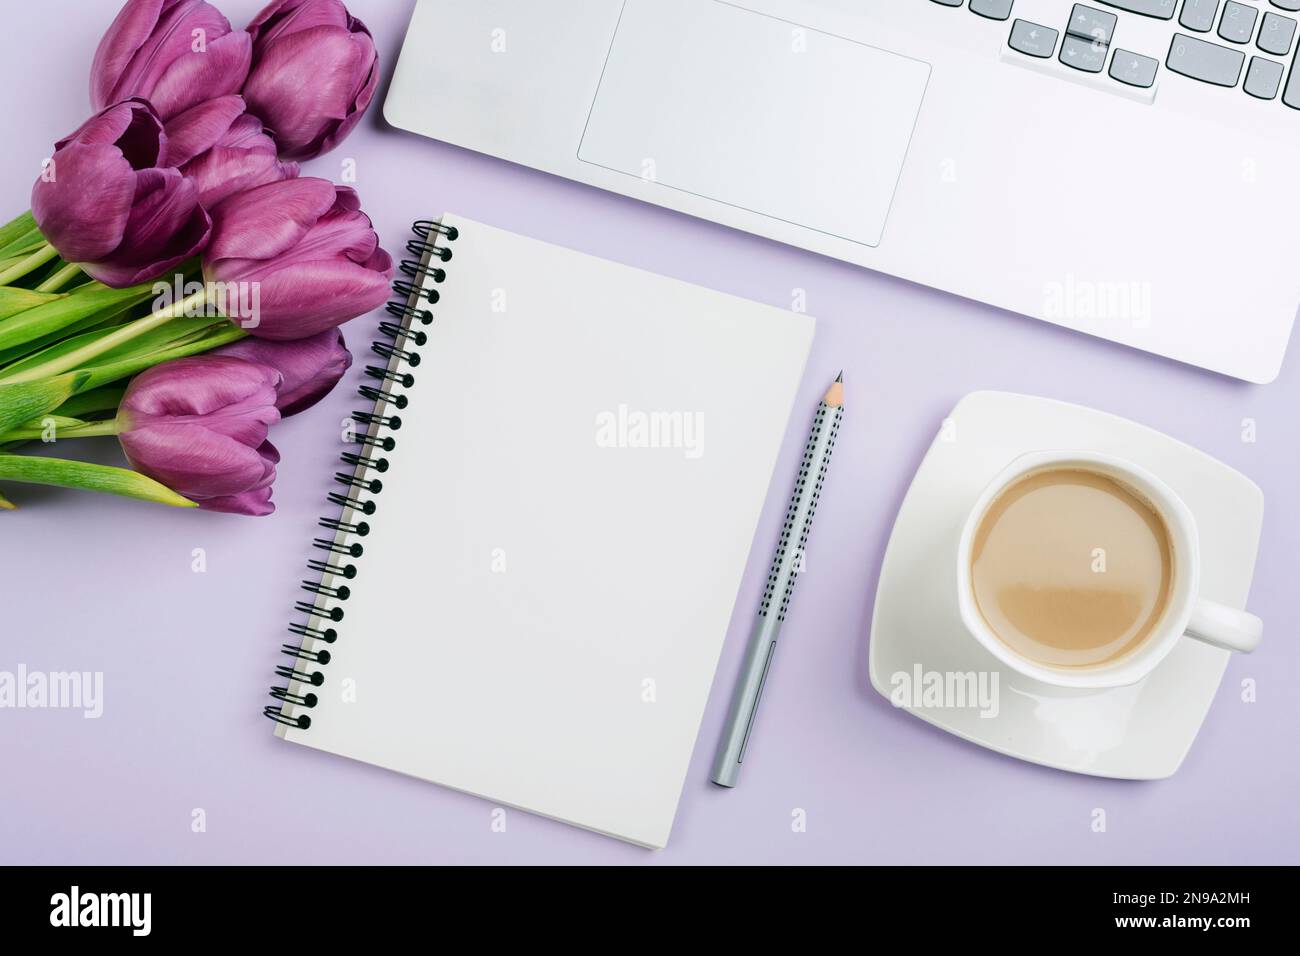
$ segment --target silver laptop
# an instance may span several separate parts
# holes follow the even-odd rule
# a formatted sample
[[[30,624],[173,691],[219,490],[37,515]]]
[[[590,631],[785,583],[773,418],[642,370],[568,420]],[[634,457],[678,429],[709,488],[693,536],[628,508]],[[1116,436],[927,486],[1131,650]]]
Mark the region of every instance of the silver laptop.
[[[1300,299],[1300,72],[1295,68],[1299,0],[691,0],[418,0],[384,111],[392,125],[1260,384],[1277,377]]]

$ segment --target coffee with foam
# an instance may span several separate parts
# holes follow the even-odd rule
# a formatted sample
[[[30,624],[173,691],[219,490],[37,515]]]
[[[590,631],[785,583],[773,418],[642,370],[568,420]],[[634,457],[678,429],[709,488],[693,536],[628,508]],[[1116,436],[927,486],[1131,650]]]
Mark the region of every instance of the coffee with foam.
[[[1175,559],[1168,530],[1159,513],[1135,489],[1106,475],[1076,467],[1048,468],[1024,475],[1001,491],[980,519],[971,550],[971,580],[978,610],[991,631],[1011,650],[1029,660],[1049,667],[1090,668],[1112,664],[1141,647],[1161,626],[1171,598]]]

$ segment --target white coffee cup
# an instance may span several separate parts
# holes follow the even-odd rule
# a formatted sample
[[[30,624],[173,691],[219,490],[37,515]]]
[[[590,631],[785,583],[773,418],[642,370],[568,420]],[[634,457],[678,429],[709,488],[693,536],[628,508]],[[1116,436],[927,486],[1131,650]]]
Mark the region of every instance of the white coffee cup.
[[[1199,597],[1201,559],[1196,521],[1189,508],[1166,484],[1135,463],[1107,455],[1075,451],[1036,451],[1016,458],[986,486],[970,511],[963,528],[957,554],[958,601],[962,620],[973,637],[1006,666],[1044,683],[1073,688],[1103,688],[1130,685],[1146,677],[1184,637],[1195,639],[1227,650],[1249,653],[1261,642],[1263,623],[1257,616]],[[1043,664],[1020,655],[994,634],[978,607],[972,580],[971,559],[975,536],[989,507],[1007,487],[1030,473],[1057,469],[1077,469],[1105,476],[1122,484],[1150,505],[1163,520],[1170,541],[1173,567],[1170,594],[1161,618],[1143,643],[1119,659],[1089,667],[1066,667]]]

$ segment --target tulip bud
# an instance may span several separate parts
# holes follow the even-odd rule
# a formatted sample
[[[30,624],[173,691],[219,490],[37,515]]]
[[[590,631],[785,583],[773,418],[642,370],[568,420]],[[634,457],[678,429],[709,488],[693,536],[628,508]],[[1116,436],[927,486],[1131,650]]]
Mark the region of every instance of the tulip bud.
[[[165,121],[204,101],[239,92],[247,76],[252,57],[251,38],[245,31],[233,31],[228,20],[212,5],[202,0],[128,0],[101,40],[91,67],[91,101],[97,111],[129,97],[146,98]]]
[[[243,99],[235,94],[206,101],[184,112],[166,124],[167,145],[166,158],[168,165],[178,166],[183,174],[198,186],[200,203],[208,210],[227,197],[257,186],[298,176],[298,163],[279,161],[275,142],[264,132],[261,121],[246,112]]]
[[[162,167],[168,143],[160,119],[147,102],[134,98],[107,108],[57,144],[49,168],[34,185],[31,200],[34,219],[47,241],[70,263],[77,263],[89,275],[107,285],[122,288],[141,283],[198,254],[207,244],[212,222],[200,203],[199,187],[175,169]]]
[[[118,410],[119,441],[132,467],[210,511],[266,516],[275,510],[270,497],[280,455],[267,439],[269,426],[281,420],[275,403],[280,374],[271,368],[231,356],[201,355],[162,363],[136,377],[128,387]]]
[[[229,289],[256,286],[257,315],[251,317],[226,314],[255,337],[278,340],[302,339],[334,327],[380,306],[388,297],[394,262],[380,247],[369,218],[361,211],[356,191],[316,178],[297,178],[264,185],[230,197],[213,210],[213,234],[202,263],[206,281]]]
[[[280,147],[281,157],[305,161],[329,151],[342,142],[361,119],[372,100],[378,81],[377,54],[371,34],[362,22],[351,15],[340,0],[273,0],[247,27],[253,39],[253,67],[242,91],[251,111],[264,121]]]
[[[282,377],[276,404],[282,416],[286,418],[310,408],[331,391],[352,364],[352,357],[345,344],[341,331],[335,328],[298,341],[281,342],[254,338],[243,339],[218,349],[212,354],[232,356],[259,363],[280,372]]]

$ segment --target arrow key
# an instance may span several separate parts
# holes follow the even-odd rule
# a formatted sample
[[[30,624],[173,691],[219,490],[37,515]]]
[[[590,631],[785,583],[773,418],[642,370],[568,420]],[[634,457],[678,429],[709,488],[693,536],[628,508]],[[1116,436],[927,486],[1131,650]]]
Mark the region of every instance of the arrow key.
[[[1100,10],[1081,4],[1076,3],[1073,7],[1066,33],[1070,35],[1093,41],[1099,45],[1107,46],[1111,43],[1117,19],[1115,14]]]
[[[1057,30],[1021,19],[1014,20],[1009,40],[1009,46],[1020,53],[1039,58],[1050,58],[1053,54],[1058,36]]]
[[[1153,86],[1157,73],[1159,63],[1156,59],[1116,48],[1109,71],[1111,78],[1128,85],[1148,90]]]
[[[1070,67],[1089,73],[1100,73],[1104,66],[1108,50],[1106,46],[1068,34],[1063,40],[1059,57],[1060,62]]]

